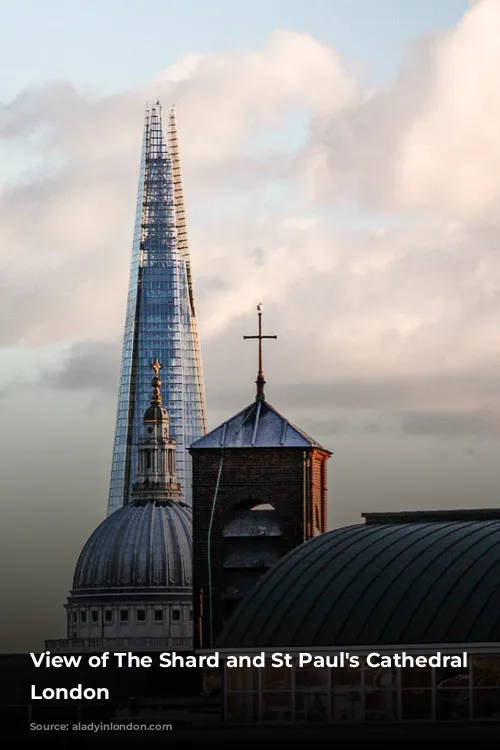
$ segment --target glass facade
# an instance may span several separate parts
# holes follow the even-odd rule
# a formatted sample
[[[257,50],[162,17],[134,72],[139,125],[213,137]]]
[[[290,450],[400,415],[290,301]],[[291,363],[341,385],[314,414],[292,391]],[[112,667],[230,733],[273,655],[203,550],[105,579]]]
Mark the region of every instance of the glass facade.
[[[202,366],[186,229],[186,221],[179,160],[175,111],[170,113],[167,142],[163,131],[161,107],[158,103],[146,112],[131,268],[122,355],[117,416],[108,507],[108,515],[128,503],[136,474],[137,456],[136,445],[141,432],[143,415],[150,402],[152,372],[149,366],[156,356],[164,366],[161,372],[163,402],[171,417],[171,435],[177,441],[176,469],[185,502],[191,505],[191,458],[188,452],[189,446],[206,432],[206,413]]]
[[[500,653],[473,654],[470,650],[466,668],[370,668],[363,664],[360,668],[297,667],[225,668],[225,721],[232,724],[280,724],[284,723],[321,724],[341,722],[442,722],[475,720],[500,722]]]

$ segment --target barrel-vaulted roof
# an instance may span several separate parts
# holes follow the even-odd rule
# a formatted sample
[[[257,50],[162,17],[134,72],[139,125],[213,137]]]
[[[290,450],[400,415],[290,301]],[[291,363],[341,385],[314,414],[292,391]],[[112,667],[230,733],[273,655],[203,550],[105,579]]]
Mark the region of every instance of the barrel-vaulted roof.
[[[378,522],[376,517],[367,523],[334,530],[305,543],[285,556],[265,575],[237,609],[220,639],[221,648],[318,647],[500,642],[500,519],[494,517],[488,520],[421,522]]]

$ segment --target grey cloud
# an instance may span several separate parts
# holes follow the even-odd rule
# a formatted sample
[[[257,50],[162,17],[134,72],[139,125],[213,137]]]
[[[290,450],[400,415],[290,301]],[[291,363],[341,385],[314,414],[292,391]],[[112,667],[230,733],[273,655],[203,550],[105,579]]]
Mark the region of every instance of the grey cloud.
[[[442,372],[419,376],[397,376],[382,378],[375,374],[364,377],[334,378],[325,382],[317,379],[312,372],[310,380],[300,383],[274,383],[272,389],[283,403],[302,409],[369,410],[378,409],[391,412],[395,410],[403,411],[411,406],[424,408],[426,404],[438,405],[443,409],[450,409],[464,401],[473,401],[486,404],[500,402],[500,383],[496,369],[469,370],[448,373]],[[246,392],[248,399],[248,388],[236,388],[230,386],[220,390],[214,390],[211,395],[214,408],[221,408],[222,404],[241,402]]]
[[[45,125],[51,125],[56,121],[73,116],[82,109],[83,99],[67,81],[57,81],[34,89],[22,91],[10,104],[0,104],[0,137],[7,138],[23,138],[32,134]]]
[[[484,410],[449,412],[431,412],[425,411],[402,415],[402,432],[413,435],[458,436],[473,436],[484,438],[500,439],[500,409],[496,408],[492,410]],[[469,453],[473,453],[473,449],[469,449]]]
[[[66,360],[61,368],[45,371],[40,380],[40,385],[56,389],[72,390],[93,389],[101,390],[110,394],[116,394],[119,371],[120,348],[114,343],[88,342],[73,346]]]
[[[394,431],[394,427],[391,421],[383,417],[376,419],[355,413],[341,415],[335,411],[330,417],[316,418],[305,415],[300,418],[300,427],[313,437],[320,438],[342,435],[355,434],[373,435],[392,434]]]
[[[413,435],[479,436],[496,439],[500,438],[500,413],[495,405],[500,403],[500,385],[496,369],[488,370],[470,370],[453,373],[438,373],[425,376],[381,378],[373,377],[343,379],[339,378],[327,382],[317,381],[313,375],[308,383],[273,383],[268,394],[269,400],[290,418],[314,435],[335,435],[340,433],[393,434],[400,432]],[[209,405],[226,418],[250,401],[252,396],[251,390],[229,386],[223,389],[215,388],[209,391]],[[464,408],[463,404],[472,404],[470,408]]]
[[[210,294],[227,288],[227,283],[222,279],[215,276],[209,277],[199,277],[197,280],[197,291],[202,295],[206,293]]]
[[[267,394],[270,401],[287,416],[315,436],[350,434],[383,435],[401,432],[408,435],[446,436],[451,437],[473,436],[492,439],[500,438],[500,411],[494,407],[500,402],[500,385],[496,368],[431,374],[425,376],[376,378],[338,378],[325,382],[312,377],[308,382],[271,382]],[[57,390],[94,390],[115,397],[117,390],[120,349],[117,343],[86,342],[72,347],[61,367],[46,371],[40,379],[40,385]],[[236,364],[231,382],[220,388],[224,366],[217,358],[217,350],[227,345],[223,336],[215,348],[208,348],[205,355],[209,373],[208,394],[210,412],[219,416],[222,421],[243,408],[254,396],[251,381],[238,388],[237,381],[245,382],[241,368]],[[15,384],[1,388],[0,399],[12,398],[16,388]],[[465,410],[462,405],[468,403],[475,405]]]

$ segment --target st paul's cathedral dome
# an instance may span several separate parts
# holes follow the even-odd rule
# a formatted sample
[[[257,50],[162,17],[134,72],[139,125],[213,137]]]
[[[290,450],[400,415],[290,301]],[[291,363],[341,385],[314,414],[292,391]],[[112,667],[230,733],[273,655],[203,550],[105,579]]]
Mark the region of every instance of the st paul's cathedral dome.
[[[181,489],[175,474],[175,458],[176,444],[169,434],[170,417],[162,404],[159,374],[161,366],[157,359],[153,363],[152,400],[144,415],[144,429],[138,445],[138,469],[130,503],[111,514],[95,529],[82,550],[76,565],[72,588],[66,607],[68,614],[68,638],[61,641],[49,642],[51,649],[108,649],[126,639],[129,646],[137,650],[160,646],[190,649],[192,642],[192,510],[181,499]]]

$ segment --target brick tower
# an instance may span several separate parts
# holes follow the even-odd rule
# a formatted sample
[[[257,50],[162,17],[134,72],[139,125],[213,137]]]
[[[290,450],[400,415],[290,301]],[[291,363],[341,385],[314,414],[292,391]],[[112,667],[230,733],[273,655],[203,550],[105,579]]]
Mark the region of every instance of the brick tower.
[[[193,568],[195,648],[212,649],[224,624],[246,594],[263,574],[289,551],[327,529],[327,463],[331,453],[280,414],[265,399],[262,360],[262,339],[276,336],[262,336],[262,306],[258,305],[258,335],[243,337],[258,340],[259,362],[256,399],[248,407],[191,445],[193,473]]]

